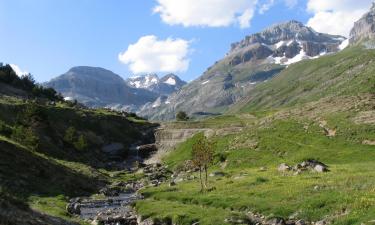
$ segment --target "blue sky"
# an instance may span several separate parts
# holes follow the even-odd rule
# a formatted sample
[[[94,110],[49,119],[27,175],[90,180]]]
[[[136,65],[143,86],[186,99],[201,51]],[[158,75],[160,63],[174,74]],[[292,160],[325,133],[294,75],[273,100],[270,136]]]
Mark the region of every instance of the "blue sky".
[[[135,1],[127,0],[0,0],[0,62],[12,63],[33,74],[38,81],[43,82],[63,73],[73,66],[85,65],[102,67],[111,70],[125,78],[134,74],[131,64],[143,57],[153,58],[153,55],[136,55],[139,48],[135,48],[132,55],[128,54],[128,60],[127,64],[119,60],[119,54],[127,51],[129,45],[137,43],[142,37],[153,35],[157,41],[164,41],[169,38],[171,42],[178,40],[184,40],[187,45],[186,52],[178,52],[188,65],[176,69],[163,67],[156,62],[151,68],[160,74],[175,72],[188,82],[197,77],[217,60],[223,57],[230,47],[231,43],[238,41],[250,34],[260,31],[269,25],[293,19],[308,23],[318,14],[319,9],[308,9],[308,1],[316,1],[318,5],[320,0],[294,0],[292,6],[287,4],[288,0],[237,0],[240,1],[253,1],[253,5],[248,7],[253,11],[253,16],[247,20],[251,26],[245,28],[234,20],[227,24],[212,25],[210,21],[205,24],[194,24],[196,20],[190,23],[181,21],[189,20],[189,16],[199,17],[199,15],[188,15],[181,19],[177,13],[173,18],[162,19],[162,12],[153,12],[156,6],[176,0],[139,0]],[[362,14],[370,1],[363,0],[363,7],[358,14]],[[270,8],[261,15],[260,8],[268,3]],[[333,12],[337,9],[327,7],[322,11]],[[163,51],[163,45],[160,45],[155,54]],[[235,16],[240,15],[246,11],[239,10]],[[142,67],[138,67],[137,73],[142,73]],[[211,0],[195,0],[204,2]],[[176,49],[172,49],[171,57]]]

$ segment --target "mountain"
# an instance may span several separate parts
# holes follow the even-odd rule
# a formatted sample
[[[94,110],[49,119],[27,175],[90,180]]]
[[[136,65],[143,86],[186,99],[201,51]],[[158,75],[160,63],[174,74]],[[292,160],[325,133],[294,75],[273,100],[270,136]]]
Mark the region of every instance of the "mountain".
[[[158,96],[154,93],[144,89],[133,88],[127,85],[125,81],[118,75],[108,70],[102,68],[96,67],[79,66],[71,69],[63,75],[59,76],[44,84],[45,86],[53,88],[62,94],[67,99],[75,99],[84,104],[91,107],[109,107],[119,109],[133,110],[148,102],[154,101]]]
[[[362,16],[363,17],[356,22],[355,22],[354,26],[351,31],[349,41],[350,39],[350,44],[355,44],[361,41],[364,41],[375,38],[375,4],[374,2],[369,12]]]
[[[153,104],[152,107],[145,107],[140,110],[140,115],[157,120],[167,120],[174,119],[174,116],[177,111],[186,111],[190,116],[197,117],[208,115],[219,114],[226,110],[231,105],[239,101],[244,97],[249,95],[256,85],[266,81],[277,74],[289,65],[307,59],[319,58],[324,55],[339,51],[346,47],[347,43],[346,39],[341,36],[325,34],[319,33],[297,21],[289,21],[289,22],[278,24],[270,27],[261,32],[246,37],[239,42],[233,43],[230,50],[224,58],[218,61],[204,72],[202,76],[190,83],[186,85],[179,91],[171,95],[164,101],[159,104]]]
[[[150,75],[130,77],[126,80],[127,84],[132,87],[141,89],[145,89],[158,94],[159,95],[168,95],[179,90],[183,86],[187,83],[186,82],[181,80],[177,75],[172,74],[168,74],[160,78],[155,74],[148,74]]]
[[[179,77],[173,74],[168,74],[161,78],[154,74],[144,76],[132,77],[125,80],[111,71],[98,67],[79,66],[71,68],[68,72],[55,78],[48,82],[42,85],[53,88],[62,94],[68,100],[74,99],[83,104],[90,107],[108,107],[116,110],[137,111],[146,104],[154,102],[161,96],[166,96],[179,90],[186,82],[182,81]]]

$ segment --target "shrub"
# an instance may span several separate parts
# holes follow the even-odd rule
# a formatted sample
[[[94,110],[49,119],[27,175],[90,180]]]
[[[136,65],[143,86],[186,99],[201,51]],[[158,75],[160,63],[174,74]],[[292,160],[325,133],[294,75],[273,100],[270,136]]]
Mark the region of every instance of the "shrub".
[[[76,129],[74,127],[70,127],[65,131],[64,140],[66,142],[72,144],[74,142],[76,134]]]
[[[34,150],[38,148],[39,144],[39,138],[31,128],[22,126],[16,126],[15,128],[14,126],[12,133],[11,138],[16,141]]]
[[[186,113],[187,112],[179,111],[176,115],[176,120],[179,121],[187,121],[189,118]]]
[[[77,142],[76,140],[73,144],[76,149],[80,151],[84,150],[86,149],[88,145],[86,140],[84,136],[85,135],[80,135],[77,140]]]

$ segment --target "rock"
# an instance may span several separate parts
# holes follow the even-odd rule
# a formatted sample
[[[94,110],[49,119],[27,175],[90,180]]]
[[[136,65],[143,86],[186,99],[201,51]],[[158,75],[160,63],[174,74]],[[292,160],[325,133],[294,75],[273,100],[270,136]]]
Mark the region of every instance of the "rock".
[[[208,175],[211,177],[221,177],[225,176],[225,173],[220,171],[216,171],[211,173]]]
[[[291,170],[291,167],[286,164],[287,163],[283,163],[279,165],[278,170],[280,172],[285,172]]]
[[[315,166],[314,169],[315,171],[320,173],[327,172],[328,171],[327,167],[326,167],[323,165],[319,164]]]
[[[258,171],[260,172],[264,172],[267,171],[267,167],[260,167]]]
[[[140,225],[155,225],[154,221],[152,219],[148,218],[149,219],[146,219],[138,223]]]
[[[307,223],[303,220],[297,220],[295,223],[295,225],[306,225]]]
[[[169,187],[175,186],[177,184],[173,181],[172,181],[169,183]]]
[[[275,218],[268,220],[266,223],[266,225],[285,225],[285,220],[282,218]]]
[[[109,197],[118,196],[119,194],[119,190],[118,190],[114,188],[109,187],[105,187],[101,189],[100,188],[99,193],[100,193],[106,196],[111,196]]]
[[[324,220],[319,221],[315,222],[315,225],[325,225],[328,223]]]
[[[157,151],[157,147],[156,144],[149,144],[145,145],[137,146],[136,148],[139,154],[142,158],[146,158],[148,157],[153,153]]]
[[[351,31],[349,41],[350,39],[350,44],[355,44],[362,40],[373,39],[375,38],[375,4],[373,4],[369,12],[362,16],[363,17],[356,22],[355,22],[354,26]]]
[[[67,212],[73,215],[80,215],[81,211],[81,199],[79,198],[75,198],[70,200],[70,203],[67,204],[66,209]]]

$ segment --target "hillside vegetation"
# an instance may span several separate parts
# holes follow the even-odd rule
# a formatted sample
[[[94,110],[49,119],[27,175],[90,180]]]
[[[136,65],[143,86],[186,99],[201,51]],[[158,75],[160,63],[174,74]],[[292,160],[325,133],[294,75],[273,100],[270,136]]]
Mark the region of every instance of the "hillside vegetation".
[[[201,121],[170,124],[173,128],[209,127],[217,129],[235,124],[240,125],[244,128],[239,133],[210,137],[216,142],[214,162],[210,169],[209,191],[201,194],[198,174],[189,167],[192,146],[198,137],[196,136],[177,146],[175,150],[164,158],[164,163],[174,170],[177,184],[150,188],[142,191],[146,198],[136,204],[136,208],[143,216],[156,218],[178,224],[192,224],[199,221],[199,224],[255,224],[254,217],[267,219],[280,218],[314,222],[319,221],[336,225],[363,224],[373,224],[375,216],[375,86],[373,61],[375,52],[354,47],[337,54],[326,56],[319,59],[300,62],[291,66],[269,81],[257,86],[247,100],[235,106],[231,114]],[[311,171],[278,171],[279,165],[283,163],[293,166],[308,160],[316,160],[328,165],[329,172],[323,173]]]
[[[118,169],[115,165],[116,158],[109,154],[102,151],[103,146],[113,143],[120,143],[124,146],[124,150],[119,157],[125,158],[131,145],[152,142],[153,130],[156,126],[131,114],[118,113],[102,109],[95,110],[86,108],[74,102],[66,102],[52,89],[47,89],[35,84],[31,76],[20,78],[7,66],[0,68],[0,83],[1,87],[0,104],[0,224],[65,224],[69,221],[81,222],[69,215],[65,209],[67,201],[72,197],[87,196],[96,193],[106,184],[110,183],[116,176],[108,176]]]
[[[245,112],[259,110],[269,109],[277,107],[285,107],[292,106],[318,100],[322,98],[341,96],[354,96],[358,94],[368,93],[375,94],[375,67],[374,63],[375,55],[375,51],[362,47],[359,45],[346,49],[341,52],[316,59],[303,61],[292,65],[272,79],[268,81],[256,86],[249,96],[230,109],[229,112]]]

